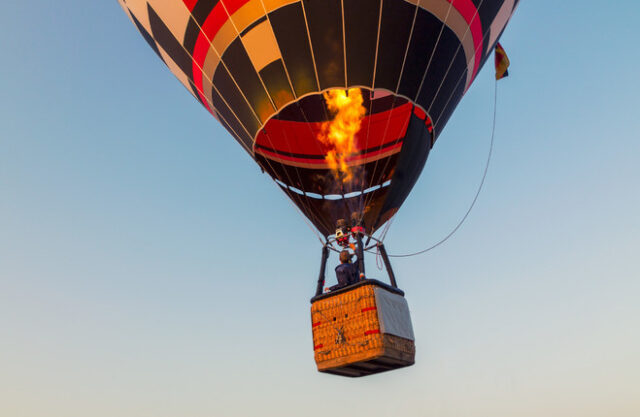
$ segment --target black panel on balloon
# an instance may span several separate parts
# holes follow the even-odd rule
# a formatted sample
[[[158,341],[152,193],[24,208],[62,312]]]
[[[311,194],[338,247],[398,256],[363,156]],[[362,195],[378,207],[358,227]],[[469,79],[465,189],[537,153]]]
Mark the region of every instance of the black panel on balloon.
[[[464,90],[465,84],[463,79],[449,95],[451,98],[446,105],[442,105],[445,107],[436,107],[434,104],[434,109],[437,109],[438,111],[431,114],[434,121],[434,127],[438,135],[442,130],[453,113],[453,112],[464,94]],[[440,97],[436,101],[438,104],[440,101]],[[444,101],[444,95],[443,98]]]
[[[303,122],[323,122],[329,120],[326,110],[324,100],[319,99],[318,95],[311,95],[304,97],[297,102],[299,106],[289,106],[281,110],[277,118],[281,120],[287,120]]]
[[[244,130],[240,129],[239,123],[236,118],[231,118],[235,123],[236,127],[234,127],[229,123],[227,123],[227,116],[223,116],[222,111],[216,111],[216,116],[220,122],[231,135],[238,141],[244,144],[248,149],[252,149],[252,139],[247,134]]]
[[[265,67],[260,71],[260,75],[267,88],[270,96],[278,108],[281,108],[294,99],[294,98],[282,61],[278,59]]]
[[[342,24],[342,8],[340,0],[302,0],[306,11],[307,21],[315,59],[317,72],[321,89],[339,86],[345,86],[345,75]]]
[[[299,100],[296,105],[288,106],[282,109],[274,118],[279,120],[283,120],[301,122],[307,122],[310,120],[307,120],[304,113]]]
[[[375,78],[375,88],[384,88],[395,92],[400,74],[404,57],[408,42],[414,15],[417,7],[403,0],[384,0],[383,5],[382,18],[380,28],[380,37],[378,47],[378,54]]]
[[[456,35],[449,29],[445,27],[442,34],[424,82],[420,91],[416,92],[417,96],[417,103],[427,110],[434,121],[436,121],[450,97],[456,104],[460,97],[452,97],[452,92],[457,89],[458,81],[464,87],[466,80],[467,63],[464,52]]]
[[[343,0],[345,24],[345,35],[347,70],[348,85],[352,85],[372,86],[378,34],[380,7],[380,0]]]
[[[475,18],[480,20],[484,37],[483,42],[483,51],[489,51],[490,44],[488,45],[490,38],[489,33],[489,29],[498,12],[504,3],[504,0],[486,0],[481,2],[477,0],[474,3],[478,9],[478,16]]]
[[[226,123],[242,140],[246,144],[251,148],[253,140],[252,136],[249,136],[245,128],[251,132],[252,132],[248,124],[251,120],[255,121],[256,120],[253,116],[249,114],[250,110],[246,104],[242,107],[236,107],[235,114],[231,110],[216,91],[212,87],[212,103],[217,111],[224,119]],[[224,93],[228,101],[231,97],[231,105],[234,101],[238,101],[242,98],[236,98],[240,94],[237,92],[232,96],[226,96],[226,91]],[[252,123],[254,129],[258,129],[257,122]],[[245,115],[239,119],[238,118],[241,113]],[[245,117],[250,120],[242,121]]]
[[[274,109],[264,88],[242,43],[241,38],[236,38],[227,49],[223,55],[222,59],[233,76],[234,79],[244,94],[251,106],[262,122],[266,121],[269,115],[273,113]]]
[[[238,118],[249,132],[251,136],[255,136],[260,126],[260,123],[242,95],[234,83],[227,71],[223,65],[219,65],[216,70],[213,80],[214,84]],[[222,99],[214,94],[214,101],[218,98],[221,102]]]
[[[431,146],[431,137],[425,125],[425,121],[420,119],[416,115],[412,115],[411,119],[398,160],[393,178],[390,187],[389,193],[382,212],[400,207],[414,186],[426,162]]]
[[[371,101],[370,109],[369,114],[375,114],[379,112],[387,111],[389,109],[397,107],[407,103],[407,100],[404,98],[389,94],[388,96],[376,99]]]
[[[415,20],[414,29],[407,54],[401,82],[398,93],[406,96],[414,100],[417,95],[422,80],[437,42],[438,42],[438,36],[443,26],[442,22],[430,13],[418,7],[418,13]],[[434,82],[431,78],[429,81]]]
[[[149,5],[148,8],[149,20],[153,36],[156,41],[186,75],[192,73],[192,60],[183,47],[156,13]]]
[[[151,35],[147,31],[144,27],[133,14],[130,14],[132,18],[134,23],[141,34],[145,40],[152,49],[158,56],[164,62],[160,54],[156,43]]]
[[[278,45],[296,94],[298,97],[310,92],[319,90],[318,89],[311,51],[303,13],[300,3],[285,6],[270,13],[269,17]]]

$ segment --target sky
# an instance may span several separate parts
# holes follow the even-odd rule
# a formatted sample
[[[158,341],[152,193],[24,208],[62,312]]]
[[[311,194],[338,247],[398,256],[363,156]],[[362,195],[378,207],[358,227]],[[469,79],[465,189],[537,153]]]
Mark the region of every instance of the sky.
[[[399,286],[407,293],[416,339],[415,366],[356,380],[316,373],[313,357],[309,310],[319,266],[320,244],[285,195],[165,68],[137,32],[116,1],[35,1],[6,3],[0,16],[0,347],[0,415],[11,417],[137,416],[392,416],[477,417],[528,416],[635,417],[640,415],[640,267],[637,252],[640,247],[640,149],[638,20],[640,7],[637,1],[522,1],[501,40],[511,60],[510,76],[499,84],[495,146],[484,189],[465,224],[448,242],[422,256],[392,260]],[[419,182],[397,216],[385,242],[390,254],[424,249],[445,236],[465,213],[477,189],[489,147],[493,109],[493,71],[486,65],[433,148]],[[369,275],[385,276],[370,262]]]

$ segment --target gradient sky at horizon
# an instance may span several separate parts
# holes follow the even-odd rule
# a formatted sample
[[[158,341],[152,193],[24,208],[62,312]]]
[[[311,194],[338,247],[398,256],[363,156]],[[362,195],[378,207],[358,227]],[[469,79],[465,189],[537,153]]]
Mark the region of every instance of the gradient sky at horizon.
[[[637,417],[640,413],[640,202],[639,31],[640,5],[635,1],[522,1],[501,41],[511,60],[510,76],[499,84],[496,144],[485,187],[466,224],[445,244],[423,256],[392,261],[411,308],[417,351],[415,366],[355,381],[316,373],[313,360],[308,301],[314,290],[320,252],[319,242],[284,195],[210,115],[200,107],[156,57],[115,2],[37,1],[7,3],[0,14],[0,245],[0,415],[9,417],[216,416],[386,416],[499,417],[524,416]],[[479,183],[488,149],[493,107],[493,70],[487,65],[467,94],[432,151],[421,178],[393,224],[385,243],[392,254],[426,248],[448,233],[465,212]],[[370,275],[382,274],[370,263]]]

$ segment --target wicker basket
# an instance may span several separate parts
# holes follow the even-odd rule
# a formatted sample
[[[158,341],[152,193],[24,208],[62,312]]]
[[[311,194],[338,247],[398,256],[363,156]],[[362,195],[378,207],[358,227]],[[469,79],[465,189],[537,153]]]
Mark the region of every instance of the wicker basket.
[[[312,299],[311,313],[315,361],[319,371],[329,373],[353,377],[363,376],[408,366],[414,364],[415,348],[408,307],[402,291],[375,280],[364,280],[352,286],[327,294],[323,294]]]

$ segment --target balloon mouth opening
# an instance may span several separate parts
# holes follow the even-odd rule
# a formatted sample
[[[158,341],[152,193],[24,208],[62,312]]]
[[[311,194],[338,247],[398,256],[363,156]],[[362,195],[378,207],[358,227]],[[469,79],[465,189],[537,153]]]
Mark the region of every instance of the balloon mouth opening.
[[[431,147],[433,138],[430,119],[424,111],[409,99],[386,90],[373,90],[362,87],[352,98],[351,91],[340,88],[337,100],[355,99],[356,104],[348,110],[356,115],[353,120],[336,118],[341,109],[330,109],[324,92],[310,94],[288,104],[266,122],[257,134],[254,144],[254,156],[259,165],[271,176],[282,190],[312,223],[326,236],[334,232],[335,220],[350,217],[354,212],[361,213],[367,233],[372,233],[395,213],[410,191]],[[328,131],[328,123],[338,120],[346,132],[353,132],[353,148],[341,163],[351,169],[352,179],[344,182],[327,161],[327,151],[333,149],[331,144],[326,144],[317,138]]]
[[[265,170],[285,188],[302,195],[307,195],[315,199],[334,199],[353,198],[389,186],[394,166],[387,161],[400,151],[413,105],[410,101],[387,90],[356,87],[347,89],[335,88],[309,94],[285,106],[265,123],[256,136],[254,151],[256,159]]]

